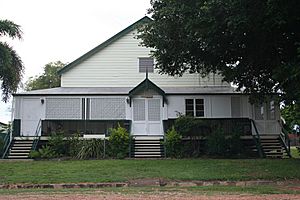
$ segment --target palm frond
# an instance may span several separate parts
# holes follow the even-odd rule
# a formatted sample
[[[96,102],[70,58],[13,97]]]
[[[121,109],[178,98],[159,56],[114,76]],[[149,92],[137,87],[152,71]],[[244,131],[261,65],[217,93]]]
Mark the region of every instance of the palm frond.
[[[2,91],[2,97],[4,102],[7,102],[8,99],[12,93],[16,92],[21,81],[24,70],[24,67],[22,62],[19,56],[13,48],[6,43],[1,43],[0,41],[0,78],[2,81],[1,87]]]
[[[7,20],[0,20],[0,36],[8,36],[12,38],[13,39],[15,38],[22,39],[22,33],[21,28],[20,26],[16,24],[11,21]]]

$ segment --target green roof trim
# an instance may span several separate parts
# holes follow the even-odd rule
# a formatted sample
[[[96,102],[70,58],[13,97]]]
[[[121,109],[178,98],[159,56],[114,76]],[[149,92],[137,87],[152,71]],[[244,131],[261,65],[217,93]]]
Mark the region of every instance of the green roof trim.
[[[166,102],[167,105],[167,100],[165,92],[159,87],[151,81],[149,80],[147,76],[146,77],[140,84],[139,84],[131,90],[129,91],[128,95],[130,98],[130,106],[131,104],[131,98],[135,95],[139,94],[144,91],[146,91],[150,89],[154,90],[156,92],[163,97],[163,107]]]
[[[131,31],[137,28],[139,25],[152,21],[152,19],[146,16],[145,16],[131,25],[126,28],[107,40],[91,50],[80,57],[69,64],[65,66],[65,67],[58,71],[59,76],[60,75],[69,70],[75,66],[79,64],[90,57],[103,49],[117,40],[127,34]]]

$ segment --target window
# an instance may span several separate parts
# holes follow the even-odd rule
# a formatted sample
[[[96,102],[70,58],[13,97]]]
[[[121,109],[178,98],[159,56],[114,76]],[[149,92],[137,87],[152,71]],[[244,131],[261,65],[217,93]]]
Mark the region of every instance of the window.
[[[267,103],[267,119],[270,120],[275,120],[275,102],[273,101],[271,101]]]
[[[145,58],[139,58],[139,72],[141,73],[145,73],[148,69],[148,73],[153,73],[154,71],[154,62],[153,58],[147,57]]]
[[[264,118],[264,108],[263,104],[256,104],[254,108],[255,112],[255,119],[258,120],[263,120]]]
[[[186,111],[186,115],[190,116],[199,117],[204,117],[204,99],[185,99],[185,105]]]

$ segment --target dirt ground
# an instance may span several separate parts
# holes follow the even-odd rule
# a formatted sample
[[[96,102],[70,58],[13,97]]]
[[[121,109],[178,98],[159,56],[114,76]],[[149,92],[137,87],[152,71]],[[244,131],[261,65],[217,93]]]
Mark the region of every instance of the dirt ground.
[[[37,200],[35,199],[44,200],[98,200],[102,199],[117,200],[150,200],[159,199],[182,200],[300,200],[300,195],[284,194],[260,195],[190,195],[178,193],[166,193],[162,194],[140,194],[136,195],[132,194],[77,194],[32,194],[8,195],[0,196],[0,200]]]

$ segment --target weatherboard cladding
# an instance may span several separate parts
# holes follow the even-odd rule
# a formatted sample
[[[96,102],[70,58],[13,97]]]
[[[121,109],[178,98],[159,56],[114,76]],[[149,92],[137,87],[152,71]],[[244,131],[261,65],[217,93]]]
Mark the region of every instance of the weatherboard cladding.
[[[126,28],[115,35],[99,45],[83,55],[60,70],[57,72],[61,75],[72,68],[90,57],[104,48],[120,38],[137,28],[139,26],[152,20],[149,17],[145,16],[136,22]]]
[[[64,87],[134,87],[140,83],[145,77],[145,73],[139,73],[139,58],[147,58],[150,54],[150,49],[140,45],[141,40],[136,39],[137,34],[136,26],[140,23],[135,23],[135,25],[127,28],[114,36],[110,39],[68,65],[60,71],[61,76],[61,86]],[[149,73],[149,78],[160,87],[177,86],[185,87],[194,86],[218,86],[229,85],[226,83],[222,83],[222,76],[211,74],[203,79],[199,74],[185,74],[181,77],[176,77],[165,75],[161,75],[155,68],[154,73]],[[144,18],[139,22],[150,20],[149,18]]]

